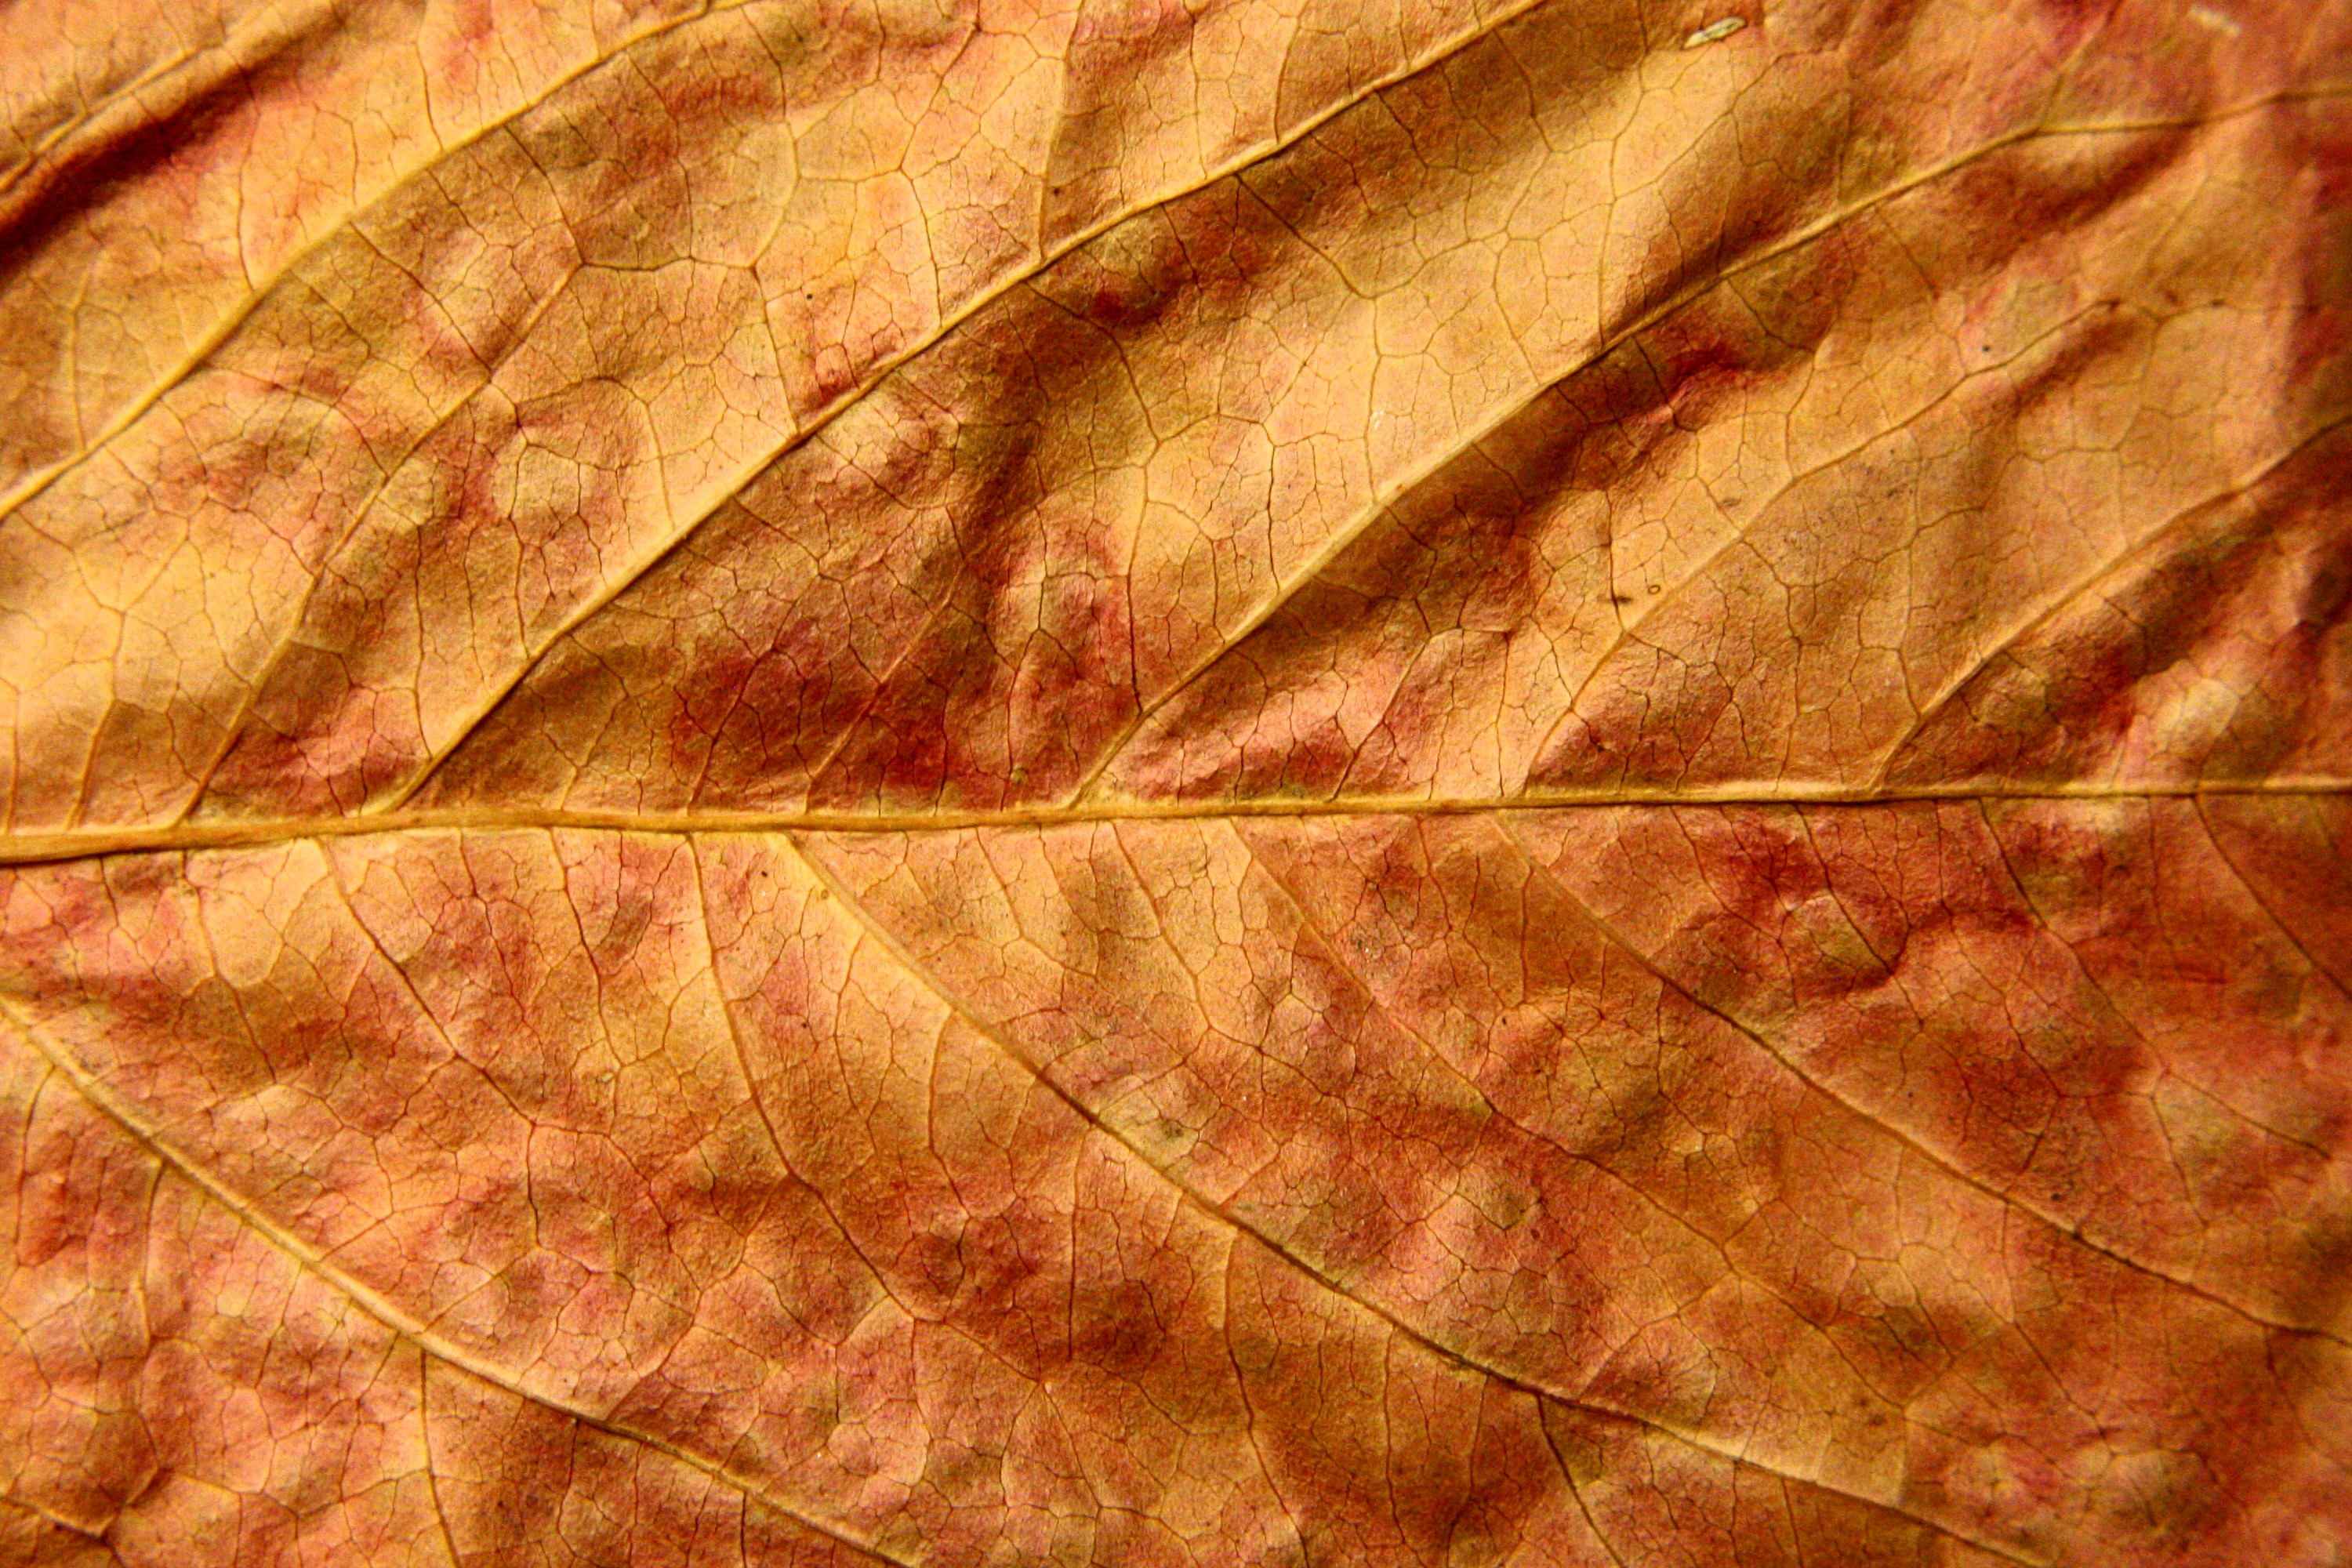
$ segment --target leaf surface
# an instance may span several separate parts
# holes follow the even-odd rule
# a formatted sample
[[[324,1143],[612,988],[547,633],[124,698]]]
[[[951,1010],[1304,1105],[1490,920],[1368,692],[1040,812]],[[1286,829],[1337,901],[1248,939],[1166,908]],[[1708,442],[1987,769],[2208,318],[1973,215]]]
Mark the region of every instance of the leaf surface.
[[[227,5],[153,13],[45,0],[0,53],[0,370],[15,416],[0,445],[0,1563],[618,1564],[2337,1564],[2352,1548],[2352,15],[2336,4],[1356,3]]]

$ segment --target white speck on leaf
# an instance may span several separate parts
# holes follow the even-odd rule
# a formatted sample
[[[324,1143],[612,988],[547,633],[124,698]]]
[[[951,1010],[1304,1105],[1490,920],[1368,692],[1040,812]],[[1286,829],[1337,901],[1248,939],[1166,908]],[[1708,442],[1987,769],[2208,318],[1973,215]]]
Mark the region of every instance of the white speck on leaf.
[[[1745,17],[1731,15],[1713,22],[1689,35],[1684,41],[1682,47],[1686,49],[1698,47],[1723,39],[1747,26]]]

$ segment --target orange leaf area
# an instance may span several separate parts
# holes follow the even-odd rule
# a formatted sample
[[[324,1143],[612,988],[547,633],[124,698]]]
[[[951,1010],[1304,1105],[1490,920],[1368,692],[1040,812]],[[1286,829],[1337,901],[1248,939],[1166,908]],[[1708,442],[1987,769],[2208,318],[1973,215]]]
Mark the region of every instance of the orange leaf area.
[[[2352,1534],[2352,11],[2332,0],[26,0],[0,48],[0,1563],[160,1568],[1081,1564],[1633,1568],[2344,1568]]]

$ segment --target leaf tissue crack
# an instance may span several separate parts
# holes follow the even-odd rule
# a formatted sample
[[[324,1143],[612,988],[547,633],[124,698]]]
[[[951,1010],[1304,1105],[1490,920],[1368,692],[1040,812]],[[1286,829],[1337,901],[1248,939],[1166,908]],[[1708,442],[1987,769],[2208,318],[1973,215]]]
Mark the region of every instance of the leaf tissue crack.
[[[2338,1568],[2352,1562],[2352,8],[2338,0],[1797,0],[1731,12],[1685,0],[23,0],[0,47],[0,1566],[1449,1565],[1591,1568]]]

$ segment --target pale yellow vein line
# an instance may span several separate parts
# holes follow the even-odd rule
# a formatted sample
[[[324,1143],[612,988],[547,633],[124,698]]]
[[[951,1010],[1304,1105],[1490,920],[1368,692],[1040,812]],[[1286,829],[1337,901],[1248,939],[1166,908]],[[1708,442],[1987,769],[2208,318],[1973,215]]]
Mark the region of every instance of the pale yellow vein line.
[[[1234,1299],[1234,1257],[1244,1235],[1236,1228],[1228,1231],[1221,1283],[1220,1335],[1234,1380],[1234,1387],[1243,1408],[1245,1433],[1262,1480],[1285,1518],[1299,1562],[1307,1563],[1307,1534],[1288,1500],[1285,1498],[1259,1438],[1256,1404],[1250,1396],[1247,1379],[1233,1343],[1233,1326],[1236,1314]]]
[[[1795,471],[1759,501],[1746,519],[1629,617],[1621,614],[1616,634],[1591,660],[1558,715],[1527,754],[1531,767],[1540,764],[1563,727],[1574,717],[1585,692],[1622,650],[1640,640],[1641,628],[1658,619],[1706,580],[1709,571],[1750,542],[1768,521],[1777,520],[1780,505],[1804,486],[1847,465],[1967,395],[1981,381],[2011,374],[2020,363],[2094,315],[2114,311],[2118,301],[2105,299],[2072,313],[2000,360],[1969,368],[1896,421],[1852,442],[1824,459]],[[1612,558],[1612,582],[1617,569]]]
[[[378,478],[363,497],[285,616],[282,632],[245,685],[238,705],[222,729],[216,744],[187,790],[179,816],[183,821],[203,798],[220,768],[226,763],[276,674],[299,646],[311,609],[330,574],[325,567],[358,533],[416,452],[446,430],[492,386],[499,371],[528,346],[536,326],[564,294],[563,284],[546,289],[488,361],[481,364],[479,377],[435,416],[430,424],[383,466]],[[566,270],[566,281],[578,274],[577,267]]]
[[[1601,1530],[1548,1421],[1544,1420],[1542,1412],[1539,1407],[1537,1413],[1538,1424],[1574,1500],[1591,1532],[1616,1568],[1630,1568],[1625,1560],[1610,1539]]]
[[[2340,994],[2352,1000],[2352,977],[2339,973],[2316,952],[2233,856],[2214,826],[2205,802],[2194,802],[2200,830],[2224,867],[2274,928],[2314,972],[2326,979]]]
[[[420,1345],[414,1347],[418,1359],[418,1437],[429,1500],[449,1568],[464,1568],[463,1559],[457,1547],[440,1490],[436,1462],[434,1458],[430,1410],[431,1355]]]
[[[113,855],[249,847],[299,840],[436,832],[563,829],[718,836],[800,830],[850,834],[919,834],[1131,822],[1462,816],[1501,811],[1540,812],[1664,807],[1718,808],[1795,806],[1894,807],[1916,803],[2028,800],[2095,802],[2225,797],[2308,798],[2352,795],[2352,780],[2293,778],[2134,784],[1965,784],[1866,791],[1831,784],[1560,791],[1528,796],[1362,796],[1103,802],[961,812],[705,811],[644,813],[523,805],[437,808],[313,818],[206,819],[156,826],[0,835],[0,866]]]
[[[1485,1116],[1531,1142],[1550,1148],[1560,1159],[1592,1172],[1652,1211],[1712,1257],[1727,1276],[1755,1285],[1801,1319],[1805,1316],[1803,1304],[1789,1297],[1779,1285],[1743,1271],[1727,1251],[1727,1241],[1712,1237],[1667,1196],[1623,1172],[1601,1155],[1577,1152],[1540,1127],[1504,1110],[1490,1098],[1486,1084],[1453,1063],[1419,1028],[1410,1024],[1381,997],[1332,931],[1325,930],[1283,871],[1245,836],[1228,824],[1228,829],[1249,861],[1282,896],[1305,931],[1313,937],[1327,959],[1384,1022],[1402,1038],[1412,1043],[1431,1068],[1450,1077],[1475,1097]],[[1859,1382],[1876,1389],[1874,1378],[1826,1333],[1821,1335],[1829,1352],[1846,1363]],[[1525,853],[1497,822],[1496,828],[1516,851]]]
[[[496,685],[407,777],[383,794],[369,810],[398,811],[567,637],[659,566],[764,472],[865,402],[899,369],[929,353],[983,310],[1032,282],[1065,258],[1107,233],[1277,157],[1341,115],[1454,57],[1551,0],[1517,1],[1202,174],[1104,216],[1048,247],[1041,242],[1037,258],[977,292],[925,333],[876,363],[866,375],[791,435],[737,469],[700,510],[622,569],[596,594],[578,605]]]
[[[2129,565],[2158,540],[2250,495],[2296,458],[2352,423],[2352,414],[2343,414],[2326,421],[2241,479],[2179,510],[2054,593],[2043,605],[1993,641],[1944,683],[1942,689],[1916,710],[1913,720],[1890,746],[1874,775],[1874,784],[1884,784],[1905,751],[1977,676],[2000,656],[2035,634],[2099,583]]]
[[[2037,929],[2067,953],[2079,977],[2136,1043],[2169,1076],[2225,1110],[2246,1125],[2273,1139],[2298,1146],[2324,1162],[2335,1163],[2338,1157],[2323,1145],[2273,1125],[2261,1114],[2238,1102],[2227,1080],[2185,1072],[2118,1001],[2088,956],[2053,925],[2032,889],[2029,879],[2021,874],[1989,803],[1977,803],[1979,816],[2017,903],[2030,914]],[[2184,1192],[2194,1186],[2188,1173],[2179,1169],[2177,1154],[2172,1163]],[[2201,801],[2191,805],[2210,837]],[[2300,950],[2300,943],[2281,927],[2288,941]],[[1805,824],[1809,845],[1812,837],[1811,823]]]
[[[284,280],[346,232],[356,219],[381,201],[466,151],[507,129],[577,81],[622,58],[635,47],[738,4],[768,4],[772,0],[723,0],[717,7],[705,5],[648,25],[625,35],[611,47],[559,76],[528,100],[451,142],[438,144],[429,157],[387,179],[374,195],[321,229],[312,240],[289,253],[272,272],[257,281],[184,352],[182,358],[68,456],[26,473],[0,500],[0,520],[6,519],[57,481],[94,457],[202,367],[253,315]]]
[[[12,1002],[0,998],[0,1013],[28,1046],[90,1105],[172,1172],[191,1184],[276,1249],[352,1302],[361,1311],[420,1352],[502,1391],[610,1436],[641,1445],[698,1471],[808,1531],[877,1562],[910,1568],[916,1566],[862,1542],[788,1505],[728,1467],[657,1435],[605,1418],[531,1387],[509,1371],[448,1343],[383,1295],[347,1272],[175,1147],[113,1089],[64,1050],[54,1047]]]
[[[1505,837],[1595,931],[1674,994],[1738,1033],[1804,1086],[1840,1110],[1875,1130],[1947,1177],[2124,1268],[2176,1289],[2259,1327],[2279,1333],[2314,1337],[2352,1348],[2352,1342],[2326,1329],[2273,1319],[2203,1284],[2131,1257],[2090,1237],[2063,1218],[1968,1173],[1957,1162],[1874,1112],[1811,1072],[1755,1027],[1696,994],[1603,919],[1511,829],[1507,816],[1496,823]]]
[[[2037,140],[2200,129],[2288,102],[2343,95],[2352,89],[2326,87],[2274,93],[2206,115],[2168,120],[2024,125],[1954,155],[1824,215],[1783,237],[1708,274],[1596,341],[1583,354],[1518,397],[1502,401],[1463,433],[1382,488],[1286,578],[1229,633],[1151,700],[1114,736],[1072,792],[1072,802],[1087,801],[1124,749],[1159,712],[1234,651],[1403,499],[1535,405],[1552,390],[1598,363],[1617,349],[1733,279],[1803,247],[1866,214],[2007,149]]]
[[[310,0],[270,8],[247,25],[221,31],[209,42],[186,47],[157,61],[50,127],[19,161],[0,174],[0,212],[4,212],[16,187],[36,174],[47,177],[49,166],[79,157],[83,142],[103,148],[113,133],[112,127],[93,131],[101,121],[129,120],[132,129],[202,98],[210,86],[233,77],[250,75],[291,45],[309,39],[344,8],[335,0]],[[169,84],[165,95],[151,95],[151,89]]]
[[[1701,1451],[1779,1477],[1785,1473],[1705,1436],[1642,1414],[1545,1386],[1444,1344],[1381,1304],[1354,1294],[1315,1266],[1152,1159],[1111,1126],[1003,1033],[989,1025],[903,943],[833,871],[788,833],[775,836],[827,889],[844,910],[900,968],[971,1030],[1058,1099],[1104,1139],[1171,1186],[1188,1204],[1217,1224],[1246,1237],[1320,1288],[1384,1323],[1396,1335],[1448,1362],[1517,1391],[1640,1425]],[[2003,1546],[1882,1500],[1843,1490],[1824,1482],[1796,1475],[1801,1484],[1906,1520],[1922,1528],[2032,1568],[2044,1566]]]
[[[230,51],[247,37],[231,31],[209,45],[185,48],[161,60],[55,124],[37,140],[26,155],[0,174],[0,210],[4,210],[10,193],[27,177],[61,160],[65,150],[82,132],[160,83],[172,81],[208,57],[226,55],[241,67],[245,60]],[[138,106],[142,119],[155,110],[142,103]],[[255,29],[255,36],[268,37],[272,29]],[[101,134],[88,139],[103,143]],[[184,89],[180,97],[194,96]]]
[[[689,840],[687,848],[695,879],[697,923],[700,928],[711,991],[726,1030],[737,1070],[784,1179],[807,1194],[822,1210],[842,1243],[866,1271],[876,1289],[911,1319],[918,1317],[894,1291],[887,1274],[868,1257],[854,1232],[836,1209],[831,1195],[802,1174],[789,1153],[768,1105],[767,1095],[755,1070],[737,1012],[737,1003],[728,995],[716,940],[710,926],[710,908],[701,846]]]

